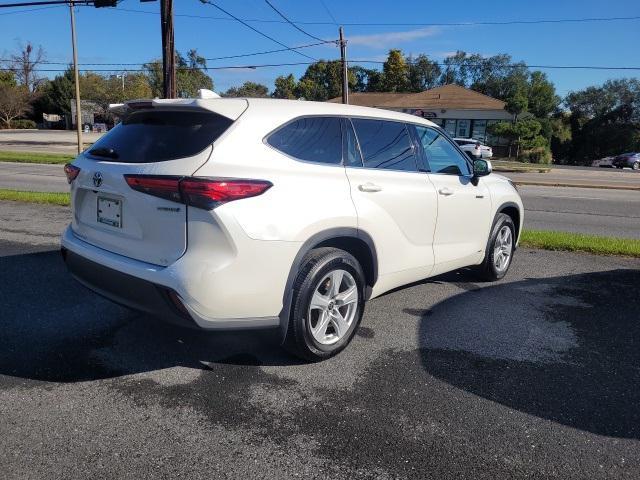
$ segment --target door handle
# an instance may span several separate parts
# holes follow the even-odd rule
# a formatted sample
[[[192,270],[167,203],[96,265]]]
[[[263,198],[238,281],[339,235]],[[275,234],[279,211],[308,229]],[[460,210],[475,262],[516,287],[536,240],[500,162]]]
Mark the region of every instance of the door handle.
[[[370,182],[367,182],[367,183],[359,185],[358,189],[363,192],[378,192],[382,190],[382,187],[379,186]]]
[[[438,193],[445,196],[449,196],[454,194],[454,191],[451,189],[447,187],[444,187],[440,189],[439,188]]]

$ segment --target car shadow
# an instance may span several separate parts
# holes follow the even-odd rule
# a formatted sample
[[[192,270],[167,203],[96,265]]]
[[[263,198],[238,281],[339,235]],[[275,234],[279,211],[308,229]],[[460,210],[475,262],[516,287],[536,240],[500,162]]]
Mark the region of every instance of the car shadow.
[[[425,311],[406,311],[420,317],[419,337],[421,363],[429,374],[458,388],[516,410],[585,431],[615,437],[640,439],[640,298],[637,294],[640,278],[640,270],[620,269],[610,271],[499,283],[481,288],[471,282],[465,292],[449,298]],[[446,277],[449,281],[456,277],[451,274]]]
[[[199,331],[173,326],[117,305],[98,296],[75,281],[67,271],[58,250],[38,253],[0,257],[0,374],[27,379],[55,382],[74,382],[107,378],[177,366],[206,369],[211,362],[251,365],[286,365],[300,363],[277,346],[277,336],[274,331],[229,333]]]

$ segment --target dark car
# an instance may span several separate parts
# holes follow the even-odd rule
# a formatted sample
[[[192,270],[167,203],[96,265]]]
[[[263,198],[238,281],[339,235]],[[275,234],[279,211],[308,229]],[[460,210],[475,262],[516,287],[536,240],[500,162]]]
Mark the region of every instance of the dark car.
[[[640,170],[640,153],[625,153],[617,156],[613,159],[612,164],[615,167],[621,169],[625,167],[631,168],[634,170]]]

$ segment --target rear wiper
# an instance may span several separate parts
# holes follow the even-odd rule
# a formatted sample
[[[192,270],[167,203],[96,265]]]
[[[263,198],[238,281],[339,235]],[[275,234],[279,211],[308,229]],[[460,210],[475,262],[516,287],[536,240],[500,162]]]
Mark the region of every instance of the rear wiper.
[[[89,154],[94,156],[101,157],[116,159],[120,156],[118,154],[113,148],[105,147],[92,148],[94,149],[89,150]]]

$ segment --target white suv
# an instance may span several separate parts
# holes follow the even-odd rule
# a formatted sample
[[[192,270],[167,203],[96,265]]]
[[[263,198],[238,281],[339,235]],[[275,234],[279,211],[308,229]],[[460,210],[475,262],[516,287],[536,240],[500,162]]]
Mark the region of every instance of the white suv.
[[[310,360],[328,358],[348,345],[362,317],[365,301],[397,287],[463,267],[474,266],[487,281],[502,278],[509,268],[522,226],[523,204],[512,182],[491,172],[489,161],[471,161],[437,125],[414,116],[377,109],[327,103],[263,99],[198,99],[129,101],[121,123],[65,167],[71,187],[73,220],[62,236],[62,253],[70,271],[82,284],[112,300],[167,320],[205,329],[279,328],[283,344],[297,355]]]
[[[471,157],[475,159],[476,158],[490,159],[493,155],[492,148],[488,146],[477,140],[469,138],[454,138],[453,140],[457,143],[461,150]]]

